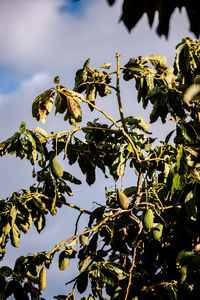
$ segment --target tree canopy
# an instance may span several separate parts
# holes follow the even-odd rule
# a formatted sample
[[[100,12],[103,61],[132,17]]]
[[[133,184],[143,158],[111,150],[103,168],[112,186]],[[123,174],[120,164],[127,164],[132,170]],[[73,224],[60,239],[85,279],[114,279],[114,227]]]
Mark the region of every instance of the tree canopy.
[[[175,9],[178,8],[179,10],[183,7],[185,7],[187,13],[190,26],[190,31],[194,33],[197,38],[199,37],[200,33],[200,27],[199,16],[200,10],[198,1],[194,0],[189,1],[185,0],[173,0],[169,1],[161,0],[150,0],[152,1],[146,0],[138,1],[128,0],[124,0],[123,2],[121,15],[120,19],[125,25],[129,31],[133,29],[137,23],[143,16],[146,12],[150,27],[152,26],[154,19],[156,11],[158,12],[159,17],[159,21],[158,25],[157,30],[158,35],[163,35],[167,37],[168,36],[170,19]],[[113,5],[117,0],[107,0],[110,5]]]
[[[41,252],[21,256],[17,259],[14,266],[4,266],[0,268],[0,299],[7,299],[12,294],[17,299],[42,299],[42,292],[46,288],[46,276],[53,260],[57,260],[59,270],[68,272],[74,259],[77,263],[77,275],[68,282],[71,290],[67,295],[55,295],[56,299],[114,299],[136,300],[141,299],[199,299],[200,289],[200,234],[199,230],[200,212],[199,196],[200,188],[200,113],[200,42],[189,38],[185,38],[177,45],[174,64],[168,67],[165,56],[155,54],[145,57],[131,58],[124,66],[120,66],[120,55],[116,53],[116,67],[106,62],[98,68],[91,67],[89,58],[76,73],[73,91],[65,87],[58,75],[54,79],[54,86],[36,97],[32,106],[32,114],[35,119],[44,122],[55,105],[55,114],[62,114],[67,122],[74,127],[58,132],[47,133],[41,126],[29,130],[23,121],[18,131],[6,140],[0,143],[0,156],[11,155],[30,161],[34,183],[29,188],[16,191],[6,199],[0,199],[0,254],[3,261],[7,246],[19,247],[21,234],[27,234],[31,226],[35,226],[39,234],[45,228],[47,215],[56,216],[58,210],[66,206],[81,212],[75,223],[75,234],[71,237],[66,237],[54,247],[54,241],[51,249],[41,249]],[[112,178],[114,184],[105,190],[105,198],[91,210],[70,203],[73,185],[80,185],[81,181],[68,172],[68,166],[76,164],[88,185],[92,186],[96,179],[96,169],[100,169],[106,177]],[[156,143],[149,130],[149,126],[142,117],[124,114],[123,106],[126,100],[122,99],[120,80],[133,81],[137,92],[137,101],[141,103],[144,109],[149,105],[152,109],[150,115],[150,123],[154,123],[159,119],[164,123],[168,120],[175,123],[175,130],[169,132],[160,144]],[[97,105],[111,93],[115,93],[121,119],[117,120]],[[91,111],[86,125],[82,126],[82,105],[88,105]],[[88,216],[88,227],[78,231],[78,223],[83,214]],[[105,122],[91,119],[94,109],[105,118]],[[134,182],[129,186],[125,186],[123,179],[128,171]],[[88,197],[87,201],[94,201]]]

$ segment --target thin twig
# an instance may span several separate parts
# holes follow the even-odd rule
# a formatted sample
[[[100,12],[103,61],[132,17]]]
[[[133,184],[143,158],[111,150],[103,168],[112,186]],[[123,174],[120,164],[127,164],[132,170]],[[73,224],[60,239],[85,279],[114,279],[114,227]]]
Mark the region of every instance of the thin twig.
[[[85,213],[89,215],[91,214],[91,212],[85,209],[83,209],[75,205],[71,204],[67,202],[63,204],[66,205],[79,211],[82,213]]]
[[[132,259],[132,263],[131,267],[129,271],[129,280],[126,292],[125,299],[126,300],[127,300],[130,288],[130,286],[132,278],[132,272],[135,265],[136,254],[137,246],[137,245],[134,247]],[[133,242],[134,245],[137,240],[142,231],[143,228],[142,221],[135,216],[136,215],[131,214],[130,217],[132,219],[137,223],[139,228],[136,236]]]
[[[143,173],[141,173],[138,175],[137,186],[137,190],[136,194],[133,195],[130,199],[130,201],[134,199],[134,201],[132,205],[133,206],[135,205],[137,200],[140,196],[141,188],[141,184]]]
[[[142,178],[143,174],[141,172],[138,177],[137,186],[137,191],[136,196],[139,196],[140,195],[141,185]]]
[[[64,153],[64,157],[65,157],[67,153],[67,149],[69,141],[71,137],[71,131],[68,135],[67,140],[65,146]]]
[[[86,81],[88,82],[84,82],[79,85],[76,90],[80,89],[78,88],[80,87],[87,84],[98,84],[107,86],[115,90],[117,90],[116,87],[113,86],[104,82],[92,81],[93,82],[90,81]]]
[[[98,224],[92,228],[91,228],[80,233],[73,236],[62,241],[58,244],[51,250],[45,255],[48,256],[52,253],[56,251],[64,244],[70,241],[75,239],[80,236],[88,233],[91,232],[95,231],[109,220],[117,216],[118,215],[125,213],[126,213],[130,210],[118,210],[118,211],[112,214],[112,215],[105,218]]]
[[[55,156],[57,160],[57,145],[59,133],[57,133],[56,136],[56,144],[55,148],[56,156]]]
[[[132,278],[132,272],[135,265],[136,251],[137,248],[135,246],[133,253],[132,259],[132,263],[131,267],[129,271],[129,280],[128,285],[126,290],[126,294],[124,300],[127,300],[130,288],[130,286]]]
[[[123,111],[121,98],[120,91],[120,69],[119,62],[120,54],[118,53],[116,53],[117,64],[117,68],[116,85],[116,92],[118,103],[119,111],[122,124],[123,127],[126,132],[127,132],[127,130],[125,124]]]
[[[175,282],[160,282],[158,283],[152,284],[148,286],[142,286],[144,287],[140,290],[143,292],[150,289],[153,289],[160,286],[172,286],[176,284]]]
[[[81,216],[83,212],[80,212],[80,213],[76,221],[75,226],[75,230],[74,235],[76,235],[77,234],[78,226],[79,221]]]

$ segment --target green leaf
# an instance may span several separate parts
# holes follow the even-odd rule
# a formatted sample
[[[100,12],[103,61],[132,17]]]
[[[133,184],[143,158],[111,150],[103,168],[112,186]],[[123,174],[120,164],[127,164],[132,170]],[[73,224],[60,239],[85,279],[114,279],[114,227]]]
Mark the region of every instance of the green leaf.
[[[22,121],[21,125],[20,126],[20,133],[23,134],[24,133],[26,128],[26,124],[25,121]]]
[[[66,95],[61,94],[63,93],[58,92],[55,100],[55,105],[56,109],[55,114],[58,113],[62,114],[66,111],[67,107],[67,102]]]
[[[183,100],[186,105],[191,106],[193,101],[197,100],[200,101],[200,84],[192,84],[186,91],[184,95]]]
[[[181,264],[188,263],[186,262],[190,261],[191,258],[196,256],[194,251],[190,251],[182,250],[178,252],[177,258],[177,262],[179,262]]]
[[[136,71],[136,73],[139,72],[143,72],[143,70],[144,70],[142,66],[135,62],[135,59],[130,59],[128,63],[123,67],[125,67],[129,70],[135,73]]]
[[[125,170],[125,166],[126,160],[124,157],[122,151],[119,156],[116,158],[112,164],[112,169],[113,175],[117,178],[122,178]]]
[[[161,103],[162,99],[161,101],[160,97],[158,97],[155,102],[153,106],[153,109],[150,115],[150,123],[152,123],[156,122],[159,116],[160,116],[161,110]]]
[[[73,194],[72,191],[70,187],[65,181],[60,179],[60,180],[59,182],[61,187],[64,193],[65,191],[70,197],[74,195]]]
[[[31,130],[34,131],[40,134],[41,136],[46,137],[48,136],[48,133],[43,129],[39,127],[36,127]]]
[[[158,96],[159,95],[166,92],[167,90],[166,86],[162,86],[164,85],[157,87],[155,87],[152,89],[148,91],[146,98],[146,99],[150,100],[148,99],[154,98],[156,99]],[[155,100],[154,100],[151,102],[155,102]]]
[[[96,178],[95,173],[95,168],[90,164],[88,164],[88,169],[86,175],[86,183],[87,181],[88,185],[92,185],[95,181]]]
[[[185,266],[182,266],[180,270],[178,272],[178,282],[182,285],[186,279],[187,277],[187,265],[183,265]]]
[[[78,277],[76,283],[78,292],[81,293],[83,293],[86,289],[88,285],[88,273],[86,272],[82,272]]]
[[[35,222],[34,223],[35,227],[36,227],[38,232],[40,233],[44,228],[46,224],[46,220],[44,215],[41,211],[37,218]]]
[[[27,129],[26,131],[26,135],[27,135],[31,143],[33,148],[36,149],[36,144],[37,146],[36,141],[36,140],[33,132]]]
[[[14,226],[17,214],[18,211],[15,205],[13,205],[10,211],[11,222],[11,226]]]
[[[0,268],[0,276],[4,277],[8,277],[12,275],[13,271],[12,269],[6,266],[4,266]]]
[[[110,68],[112,64],[110,63],[104,63],[103,66],[102,64],[100,68],[106,69],[110,69]]]
[[[106,263],[104,267],[110,271],[116,274],[119,280],[124,280],[122,279],[126,278],[126,275],[123,268],[120,264],[114,263],[108,263],[110,262]]]
[[[74,176],[69,173],[65,171],[64,172],[62,178],[62,179],[70,181],[72,183],[79,185],[82,183],[79,179],[75,178]]]
[[[177,44],[176,52],[175,65],[179,73],[183,74],[184,76],[189,70],[190,63],[189,52],[189,48],[187,44],[186,39],[184,39],[181,41],[183,42],[178,45]]]
[[[169,134],[168,133],[165,139],[165,140],[166,145],[169,141],[172,135],[175,131],[176,130],[172,130]]]
[[[14,142],[20,137],[20,133],[19,132],[15,132],[11,137],[4,141],[0,143],[0,148],[4,148],[3,147],[10,144]]]
[[[166,69],[167,69],[167,62],[166,57],[162,55],[152,54],[149,59],[153,66],[159,71],[161,70],[162,71]]]
[[[174,192],[174,190],[178,190],[181,191],[184,187],[186,183],[185,178],[183,175],[179,175],[178,173],[175,173],[173,177],[172,185],[171,190],[172,196]]]
[[[85,271],[88,267],[89,266],[91,261],[91,257],[89,256],[87,256],[83,261],[82,259],[78,265],[79,271],[81,273]]]
[[[101,280],[106,284],[110,286],[115,286],[118,282],[117,277],[114,273],[109,271],[110,270],[106,268],[102,268],[101,271]]]
[[[149,125],[144,121],[143,117],[135,117],[135,119],[139,121],[138,125],[145,131],[147,131],[149,129]]]
[[[87,84],[86,90],[87,100],[93,104],[95,104],[96,92],[96,88],[95,84]],[[89,107],[92,112],[94,108],[90,105],[89,106]]]
[[[124,190],[124,194],[128,197],[130,197],[134,195],[137,191],[137,187],[136,186],[132,186],[130,187],[129,187],[125,189]]]
[[[125,169],[125,166],[126,160],[123,156],[123,153],[120,154],[120,159],[119,163],[117,167],[116,174],[117,174],[119,178],[123,178],[124,173]]]
[[[89,237],[88,235],[82,234],[79,238],[80,245],[81,244],[84,246],[87,244]]]
[[[193,126],[187,123],[180,123],[179,126],[181,130],[182,135],[186,141],[186,142],[191,143],[196,143],[197,138],[197,134]]]
[[[182,145],[178,145],[177,150],[177,158],[176,156],[177,160],[177,171],[179,171],[182,157],[183,155],[183,145],[181,144]]]
[[[11,243],[13,246],[18,248],[19,247],[20,239],[20,231],[17,225],[15,223],[10,232]]]
[[[188,216],[191,220],[195,221],[197,216],[197,209],[198,211],[197,205],[197,201],[194,194],[194,191],[193,190],[189,192],[186,197],[185,200],[184,204],[186,212]]]

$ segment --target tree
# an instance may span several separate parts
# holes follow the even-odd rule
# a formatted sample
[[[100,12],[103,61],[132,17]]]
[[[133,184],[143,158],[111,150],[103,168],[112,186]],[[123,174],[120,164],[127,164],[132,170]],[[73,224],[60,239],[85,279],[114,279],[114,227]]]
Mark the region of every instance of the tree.
[[[198,38],[200,34],[199,11],[199,6],[198,1],[194,0],[189,1],[185,0],[175,0],[171,1],[159,0],[155,0],[151,1],[147,0],[140,1],[124,0],[122,7],[121,19],[129,31],[133,29],[137,23],[143,16],[146,12],[150,27],[153,25],[154,17],[157,10],[159,17],[159,21],[158,25],[157,30],[158,35],[163,35],[167,37],[168,36],[170,19],[175,9],[178,8],[179,10],[183,7],[185,7],[190,25],[190,31],[194,33],[197,38]],[[107,0],[110,5],[113,5],[117,0]]]
[[[45,228],[46,214],[57,215],[57,210],[66,205],[81,212],[75,224],[76,229],[82,213],[88,215],[88,228],[80,232],[76,231],[74,236],[66,238],[47,252],[43,251],[18,258],[13,269],[8,266],[0,267],[0,299],[6,299],[13,294],[16,299],[40,299],[41,292],[46,288],[46,276],[53,260],[58,260],[60,271],[68,268],[72,259],[77,258],[79,274],[69,282],[73,285],[71,294],[54,296],[58,299],[75,299],[75,292],[82,294],[89,288],[89,294],[81,299],[189,299],[198,299],[200,291],[200,234],[199,230],[200,208],[199,200],[200,184],[199,158],[200,154],[200,116],[199,112],[200,78],[200,42],[189,38],[185,38],[177,45],[174,64],[168,68],[165,56],[154,54],[148,57],[139,57],[130,59],[125,66],[120,66],[120,55],[116,53],[116,70],[109,71],[111,64],[105,63],[98,69],[90,67],[90,59],[85,62],[82,69],[78,70],[75,77],[75,85],[73,91],[62,85],[58,76],[54,80],[55,86],[35,98],[32,107],[33,118],[44,123],[54,104],[56,113],[64,114],[64,120],[76,127],[65,131],[48,134],[41,128],[28,129],[23,121],[18,132],[0,144],[0,157],[9,154],[29,160],[33,167],[33,176],[35,183],[28,189],[13,193],[9,199],[0,199],[0,247],[1,259],[5,256],[6,247],[9,242],[15,247],[19,247],[21,233],[27,233],[32,224],[36,227],[39,233]],[[71,184],[81,184],[80,180],[63,169],[57,157],[62,157],[69,165],[76,164],[84,175],[88,185],[92,185],[96,179],[96,167],[106,174],[107,169],[113,179],[113,187],[106,189],[105,200],[90,211],[71,204],[68,199],[72,194]],[[125,81],[134,80],[137,93],[137,100],[142,103],[144,109],[151,103],[150,123],[156,122],[160,118],[163,123],[169,119],[176,124],[176,130],[168,133],[164,141],[154,146],[155,139],[151,137],[147,124],[142,117],[124,116],[120,85],[121,73]],[[115,91],[121,120],[115,120],[106,112],[97,106],[98,98],[107,96],[111,91]],[[91,111],[96,110],[105,117],[106,122],[102,123],[98,120],[91,121],[89,116],[87,126],[78,125],[83,120],[81,107],[87,103]],[[123,179],[127,171],[138,183],[130,186],[123,186]],[[116,85],[111,82],[116,75]]]

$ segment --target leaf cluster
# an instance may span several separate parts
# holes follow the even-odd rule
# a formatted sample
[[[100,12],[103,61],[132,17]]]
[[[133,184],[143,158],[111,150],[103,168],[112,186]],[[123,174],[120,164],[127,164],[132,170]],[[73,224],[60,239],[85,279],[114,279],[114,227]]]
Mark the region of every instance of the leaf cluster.
[[[66,238],[50,250],[18,258],[13,269],[6,266],[0,268],[0,293],[5,299],[12,295],[26,299],[32,298],[39,299],[41,292],[46,286],[46,271],[54,260],[58,259],[58,268],[62,271],[68,272],[71,260],[76,258],[78,270],[76,275],[69,283],[73,291],[67,295],[57,295],[57,299],[75,299],[75,294],[90,294],[81,299],[159,299],[199,299],[200,261],[200,235],[199,231],[200,211],[199,197],[200,187],[200,119],[199,114],[200,42],[185,37],[177,47],[174,64],[168,68],[165,56],[159,55],[133,58],[123,67],[119,67],[119,55],[116,55],[117,63],[117,70],[110,73],[100,72],[95,68],[91,68],[88,60],[76,74],[75,81],[75,91],[69,90],[61,84],[59,76],[54,79],[56,86],[37,97],[33,103],[33,116],[43,121],[50,111],[49,106],[55,102],[56,112],[64,114],[71,125],[77,125],[81,120],[81,105],[86,104],[104,116],[107,122],[103,123],[96,119],[92,121],[89,117],[87,125],[48,135],[42,128],[27,129],[25,123],[21,123],[19,131],[10,138],[0,144],[0,156],[9,154],[28,159],[33,166],[33,176],[35,183],[27,190],[16,191],[9,199],[0,199],[0,253],[3,260],[9,239],[14,247],[18,247],[21,233],[26,233],[33,223],[40,233],[46,225],[46,214],[56,215],[57,209],[67,205],[80,213],[75,224],[75,234],[71,237]],[[130,115],[124,116],[119,83],[121,71],[125,81],[134,80],[138,94],[137,101],[142,103],[144,109],[151,104],[150,122],[156,122],[159,117],[164,124],[169,119],[174,122],[174,130],[168,133],[165,140],[154,146],[154,139],[148,129],[148,125],[143,118]],[[98,203],[89,211],[66,201],[72,194],[71,184],[81,184],[81,181],[70,173],[70,167],[73,163],[77,165],[87,184],[91,186],[96,180],[96,169],[99,168],[105,176],[113,178],[113,185],[105,190],[105,201]],[[98,94],[102,97],[109,93],[112,75],[117,77],[115,89],[120,118],[118,121],[97,106]],[[82,231],[77,232],[80,218],[83,213],[88,214],[88,226]],[[133,181],[130,185],[124,186],[123,178],[128,174]],[[109,68],[110,64],[105,63],[101,68]],[[91,97],[90,88],[95,89]],[[80,92],[85,92],[86,100]]]

